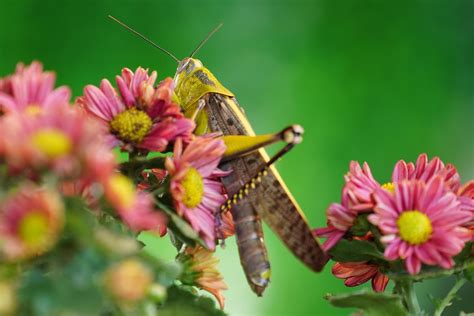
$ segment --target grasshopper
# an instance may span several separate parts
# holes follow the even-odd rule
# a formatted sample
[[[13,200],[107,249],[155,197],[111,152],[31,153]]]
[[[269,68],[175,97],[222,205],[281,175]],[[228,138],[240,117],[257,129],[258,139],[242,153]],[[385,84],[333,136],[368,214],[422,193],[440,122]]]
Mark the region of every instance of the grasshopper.
[[[196,121],[196,135],[214,132],[222,133],[227,149],[219,168],[233,171],[222,180],[230,199],[220,208],[222,212],[230,211],[233,216],[240,260],[248,282],[252,290],[258,295],[262,295],[270,280],[270,266],[267,250],[264,243],[261,219],[263,219],[285,244],[291,252],[313,271],[320,271],[326,263],[328,258],[313,235],[303,213],[273,164],[302,140],[303,129],[297,125],[290,126],[278,133],[256,136],[247,118],[232,92],[223,86],[209,70],[205,68],[200,60],[193,58],[195,54],[212,35],[220,28],[222,24],[212,31],[208,35],[187,58],[180,60],[122,22],[113,17],[108,16],[136,35],[168,54],[179,64],[174,79],[175,93],[186,116]],[[286,146],[270,159],[263,147],[280,141],[286,142]]]

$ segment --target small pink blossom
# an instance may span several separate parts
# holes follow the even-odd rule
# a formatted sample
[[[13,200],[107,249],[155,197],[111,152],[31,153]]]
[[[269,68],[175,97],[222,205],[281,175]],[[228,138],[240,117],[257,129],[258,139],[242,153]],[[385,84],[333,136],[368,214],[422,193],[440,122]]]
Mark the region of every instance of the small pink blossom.
[[[199,246],[194,248],[186,247],[185,252],[179,257],[185,268],[182,278],[184,278],[183,282],[186,284],[193,285],[212,294],[217,300],[222,310],[224,308],[225,298],[222,293],[222,291],[229,289],[217,267],[219,259],[214,256],[214,252]]]
[[[444,179],[440,176],[434,176],[426,183],[420,180],[407,180],[395,183],[393,193],[381,189],[376,191],[374,196],[376,203],[374,214],[369,215],[369,221],[380,229],[383,234],[381,241],[387,244],[384,255],[389,260],[404,259],[407,271],[411,274],[416,274],[420,271],[422,262],[429,265],[438,265],[446,269],[452,268],[454,262],[452,258],[463,249],[465,242],[470,239],[470,231],[462,226],[472,219],[472,214],[462,209],[456,195],[447,189]]]
[[[20,113],[9,115],[3,118],[0,127],[0,153],[12,173],[22,173],[33,178],[48,169],[53,171],[61,177],[71,179],[81,179],[91,181],[103,178],[107,178],[116,166],[115,157],[108,147],[104,143],[103,132],[99,126],[82,113],[73,109],[64,107],[54,110],[45,110],[39,115],[32,116],[27,113]]]
[[[173,82],[171,78],[166,78],[156,88],[154,85],[158,74],[154,71],[148,76],[148,71],[140,67],[134,73],[126,67],[122,71],[122,75],[115,78],[118,88],[118,93],[107,79],[102,80],[100,88],[90,85],[85,87],[83,97],[78,98],[77,103],[91,115],[99,120],[109,132],[109,143],[113,146],[120,145],[123,150],[129,151],[140,150],[161,152],[166,150],[167,146],[178,137],[189,140],[194,129],[194,122],[184,117],[179,106],[172,101],[173,91]]]
[[[396,164],[392,174],[392,182],[399,182],[403,180],[420,180],[427,182],[434,177],[438,175],[442,177],[446,184],[452,191],[456,191],[460,186],[460,177],[455,167],[450,164],[445,165],[443,161],[438,157],[428,160],[427,154],[423,153],[418,156],[416,163],[416,165],[411,162],[407,163],[403,160],[398,161]]]
[[[170,189],[177,213],[188,221],[195,231],[199,232],[200,236],[206,243],[209,249],[215,249],[216,229],[216,212],[220,212],[220,207],[227,199],[223,186],[218,178],[229,174],[218,169],[217,167],[226,148],[222,140],[206,137],[200,137],[193,140],[185,149],[180,138],[175,144],[173,158],[167,157],[165,164],[167,170],[171,178]]]
[[[344,176],[346,183],[347,193],[349,197],[349,201],[348,205],[352,210],[359,211],[371,210],[374,205],[374,201],[372,195],[374,191],[380,188],[380,184],[375,180],[368,165],[365,161],[362,168],[360,167],[359,163],[355,161],[351,161],[350,166],[350,171]]]
[[[64,86],[54,89],[54,85],[56,80],[54,72],[44,72],[42,64],[34,60],[28,67],[19,62],[14,74],[0,80],[0,108],[5,112],[15,112],[28,111],[32,113],[36,113],[42,109],[49,109],[59,107],[68,107],[71,93],[69,88]]]
[[[334,247],[337,243],[353,225],[358,213],[356,211],[349,208],[349,192],[347,187],[344,186],[341,200],[341,204],[337,203],[332,203],[326,211],[327,221],[327,227],[314,229],[313,232],[315,236],[320,237],[327,238],[322,246],[323,250],[327,251]]]
[[[104,184],[105,195],[107,199],[130,229],[137,232],[146,230],[156,232],[161,236],[166,235],[166,229],[167,219],[164,214],[153,207],[153,199],[149,194],[143,191],[136,191],[132,181],[126,176],[117,173],[109,178]]]
[[[352,287],[360,285],[370,280],[372,285],[373,290],[377,292],[383,292],[388,284],[389,278],[380,271],[379,266],[365,262],[343,262],[345,263],[336,262],[332,269],[332,273],[339,279],[345,279],[344,284],[349,287]]]
[[[8,260],[12,261],[23,260],[35,257],[44,253],[52,248],[58,239],[64,225],[64,205],[58,193],[48,189],[29,183],[23,185],[4,201],[0,204],[0,254]]]

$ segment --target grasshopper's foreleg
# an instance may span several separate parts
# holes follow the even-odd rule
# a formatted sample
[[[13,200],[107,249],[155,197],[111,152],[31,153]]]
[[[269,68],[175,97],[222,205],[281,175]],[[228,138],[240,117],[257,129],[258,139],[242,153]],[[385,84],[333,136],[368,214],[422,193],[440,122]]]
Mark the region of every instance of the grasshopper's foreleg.
[[[224,155],[224,160],[239,157],[254,151],[266,145],[274,143],[278,141],[285,141],[286,145],[265,163],[257,169],[257,171],[236,193],[229,197],[227,201],[221,206],[221,211],[226,212],[230,210],[234,204],[235,204],[249,194],[249,190],[254,189],[265,175],[267,174],[269,167],[291,150],[294,146],[302,141],[303,128],[298,125],[293,125],[286,128],[279,133],[275,134],[258,136],[226,136],[223,137],[225,141],[230,138],[233,147],[227,148],[228,156]],[[239,146],[237,137],[243,141],[246,141],[249,146],[245,146],[245,142]]]
[[[292,125],[277,133],[254,136],[240,135],[231,135],[221,136],[227,148],[221,161],[226,161],[246,155],[266,146],[282,141],[286,143],[292,147],[302,141],[303,128],[299,125]]]
[[[196,121],[197,116],[198,116],[205,106],[206,104],[206,102],[203,98],[199,99],[196,107],[192,113],[189,118],[193,121]]]

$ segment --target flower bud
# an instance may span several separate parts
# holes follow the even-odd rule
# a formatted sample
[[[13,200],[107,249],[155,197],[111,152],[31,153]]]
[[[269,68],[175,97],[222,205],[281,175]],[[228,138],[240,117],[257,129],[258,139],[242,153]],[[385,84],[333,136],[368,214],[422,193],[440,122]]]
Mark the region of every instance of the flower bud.
[[[120,302],[127,304],[132,304],[141,300],[149,293],[151,285],[153,281],[153,276],[150,270],[137,259],[127,259],[109,268],[105,273],[105,286],[111,295]]]

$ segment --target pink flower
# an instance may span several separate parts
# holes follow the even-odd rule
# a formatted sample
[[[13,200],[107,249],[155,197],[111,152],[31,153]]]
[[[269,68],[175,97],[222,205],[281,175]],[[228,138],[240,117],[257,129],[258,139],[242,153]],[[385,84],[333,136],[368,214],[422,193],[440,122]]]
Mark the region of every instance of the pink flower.
[[[220,211],[220,206],[228,199],[224,193],[224,188],[218,178],[229,174],[218,169],[217,167],[226,148],[222,140],[215,139],[208,137],[195,138],[184,150],[182,141],[179,138],[175,145],[173,158],[167,157],[165,164],[167,170],[171,178],[170,185],[170,191],[173,198],[175,208],[178,214],[186,219],[206,243],[209,249],[214,249],[216,236],[215,214]]]
[[[56,242],[62,230],[64,223],[64,207],[59,195],[55,192],[29,183],[22,186],[11,196],[1,203],[0,222],[0,252],[6,259],[12,261],[28,259],[42,254],[52,248]]]
[[[165,215],[159,211],[154,209],[152,197],[144,191],[138,192],[135,189],[132,181],[126,176],[117,173],[109,178],[104,184],[105,194],[106,198],[117,211],[120,216],[130,229],[137,232],[145,230],[155,231],[162,236],[166,233],[166,229],[167,219]]]
[[[397,161],[392,176],[392,182],[399,182],[403,180],[411,180],[415,179],[427,182],[435,176],[440,175],[444,180],[446,184],[452,191],[456,191],[460,186],[460,177],[455,167],[450,164],[445,165],[438,156],[429,161],[427,155],[423,153],[418,156],[415,166],[412,162],[407,164],[404,160]]]
[[[337,243],[353,225],[358,213],[356,211],[349,208],[349,191],[347,187],[343,187],[343,191],[341,204],[337,203],[332,203],[326,211],[327,219],[327,227],[323,228],[318,228],[313,230],[314,235],[318,237],[323,237],[327,238],[325,242],[322,246],[323,250],[328,251],[337,244]]]
[[[1,80],[0,85],[0,108],[6,112],[17,112],[26,111],[30,113],[36,113],[42,109],[48,109],[58,107],[64,107],[68,106],[71,93],[68,87],[61,87],[54,89],[55,80],[56,80],[54,72],[44,72],[42,64],[34,60],[29,66],[25,66],[21,63],[18,64],[15,73]]]
[[[348,201],[349,201],[348,205],[352,210],[359,211],[371,210],[375,204],[372,196],[373,192],[381,187],[379,183],[374,179],[369,166],[365,161],[362,168],[360,167],[359,163],[355,161],[351,161],[350,166],[350,171],[344,176],[346,183],[347,193],[349,197]]]
[[[459,253],[470,238],[469,230],[461,226],[472,219],[472,214],[461,209],[460,204],[455,194],[447,190],[445,182],[441,176],[434,176],[426,183],[420,180],[403,181],[395,183],[393,193],[381,189],[377,190],[374,196],[376,203],[374,214],[369,215],[369,221],[380,229],[383,234],[381,241],[387,244],[384,255],[389,260],[395,260],[399,258],[404,260],[407,271],[411,274],[416,274],[420,271],[422,262],[429,265],[438,265],[446,269],[451,268],[454,263],[452,257]]]
[[[447,188],[458,196],[462,209],[470,212],[474,215],[474,181],[472,180],[461,186],[460,176],[454,166],[450,164],[446,164],[438,157],[428,160],[427,154],[420,154],[416,161],[416,165],[412,163],[407,163],[402,160],[398,161],[394,169],[392,176],[392,180],[395,182],[406,180],[411,180],[415,179],[427,182],[431,179],[436,176],[442,177]],[[465,226],[470,227],[474,227],[474,220],[466,224]]]
[[[373,290],[377,292],[383,292],[388,284],[389,279],[385,274],[381,273],[378,266],[374,264],[370,264],[367,262],[348,262],[342,263],[336,262],[332,269],[332,273],[338,278],[345,279],[344,284],[349,287],[352,287],[360,285],[370,280],[371,280]]]
[[[99,119],[109,132],[109,141],[112,146],[119,145],[125,150],[129,151],[140,150],[145,150],[163,152],[169,144],[179,137],[189,140],[194,129],[194,122],[184,117],[180,111],[180,107],[172,101],[173,91],[173,82],[171,78],[165,78],[156,89],[154,85],[157,75],[155,71],[149,76],[147,70],[140,67],[134,73],[125,67],[122,71],[122,75],[116,77],[119,92],[118,94],[107,79],[102,80],[100,88],[90,85],[86,86],[84,90],[84,96],[79,98],[77,103],[93,116]]]
[[[20,113],[4,117],[0,126],[0,154],[6,162],[11,172],[22,173],[33,178],[45,170],[52,170],[60,176],[69,179],[80,178],[88,181],[108,177],[116,166],[115,158],[111,151],[103,142],[103,133],[100,126],[89,120],[87,116],[75,110],[65,107],[55,110],[45,110],[39,115],[32,116],[27,113]]]

